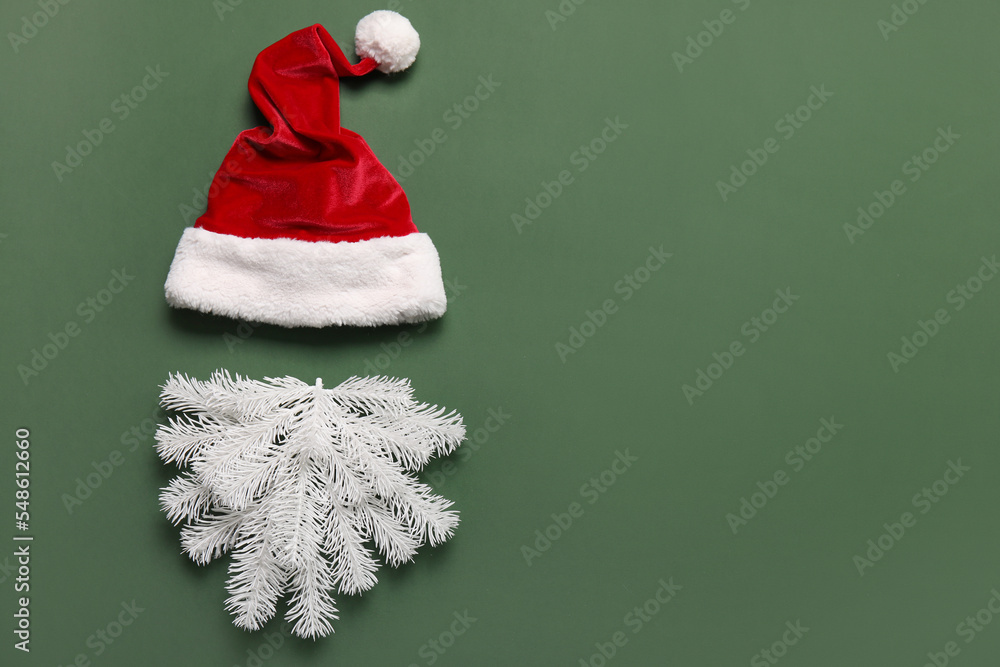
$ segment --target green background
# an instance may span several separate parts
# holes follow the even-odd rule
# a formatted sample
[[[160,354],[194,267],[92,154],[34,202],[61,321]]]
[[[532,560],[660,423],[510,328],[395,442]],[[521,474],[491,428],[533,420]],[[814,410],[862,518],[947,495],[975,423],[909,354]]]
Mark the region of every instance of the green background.
[[[66,4],[24,43],[0,45],[2,198],[0,253],[3,328],[0,538],[13,536],[14,430],[31,429],[32,653],[13,650],[13,542],[0,551],[4,665],[69,665],[81,654],[95,665],[312,665],[602,665],[599,647],[621,632],[612,665],[761,665],[774,644],[782,665],[923,665],[954,640],[953,665],[994,665],[1000,652],[1000,620],[971,634],[958,625],[984,608],[1000,581],[1000,531],[996,332],[1000,321],[1000,281],[989,282],[960,309],[948,296],[1000,250],[998,4],[984,0],[929,0],[892,33],[878,27],[893,14],[892,2],[563,2],[566,21],[549,22],[559,2],[396,2],[421,33],[423,48],[411,72],[345,84],[341,116],[392,170],[438,127],[448,136],[404,183],[419,228],[433,237],[453,292],[446,317],[424,328],[292,330],[169,310],[161,289],[186,216],[238,132],[259,123],[244,83],[257,52],[290,32],[319,21],[345,46],[372,3],[246,0],[224,12],[208,0],[155,3],[106,0]],[[180,554],[178,534],[158,510],[157,491],[172,476],[151,447],[159,386],[173,370],[204,378],[218,367],[254,377],[290,375],[331,385],[367,369],[412,379],[418,399],[460,410],[473,438],[494,409],[510,416],[496,432],[480,431],[444,468],[433,462],[423,478],[455,503],[464,518],[453,540],[397,570],[383,569],[378,586],[361,598],[343,597],[335,635],[316,642],[237,630],[223,607],[227,559],[199,569]],[[865,233],[850,239],[844,227],[898,178],[906,190]],[[115,128],[60,182],[51,165],[108,117]],[[911,361],[893,368],[888,357],[941,308],[949,318]],[[724,201],[717,185],[770,138],[779,149]],[[862,575],[855,560],[906,511],[916,522]],[[940,127],[961,137],[914,183],[903,164],[932,145]],[[800,471],[785,456],[815,434],[823,417],[844,426]],[[727,518],[781,470],[788,480],[735,534]],[[527,226],[511,221],[565,169],[574,181]],[[71,321],[80,331],[36,376],[18,371]],[[457,129],[444,115],[491,75],[500,85]],[[169,74],[123,119],[111,107],[158,65]],[[790,138],[775,123],[807,103],[813,85],[833,94]],[[628,615],[670,579],[682,589],[638,630]],[[673,256],[630,297],[618,285],[660,247]],[[6,0],[0,9],[2,33],[19,32],[40,6],[30,0]],[[728,8],[732,22],[680,69],[673,58]],[[144,610],[110,646],[88,639],[133,601]],[[957,461],[970,469],[933,506],[913,502]],[[628,125],[592,162],[573,154],[599,137],[608,117]],[[100,311],[81,309],[121,269],[136,277]],[[112,458],[120,463],[80,504],[65,504],[80,482]],[[765,332],[755,326],[781,288],[799,297]],[[603,492],[591,491],[618,451],[638,459]],[[610,298],[614,312],[584,340],[570,335]],[[745,350],[727,369],[709,366],[736,340]],[[701,370],[718,376],[701,396],[684,397]],[[545,530],[558,537],[528,563],[525,553]],[[566,530],[550,527],[576,501],[583,511]],[[455,612],[476,619],[460,636],[448,636]],[[786,622],[810,628],[785,653]],[[403,331],[413,332],[408,347],[393,347]],[[556,345],[584,344],[561,358]]]

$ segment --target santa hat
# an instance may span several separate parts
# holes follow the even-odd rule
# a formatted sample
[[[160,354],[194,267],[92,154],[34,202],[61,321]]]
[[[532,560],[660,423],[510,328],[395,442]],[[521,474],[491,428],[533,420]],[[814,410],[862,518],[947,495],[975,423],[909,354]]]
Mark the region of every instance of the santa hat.
[[[207,211],[182,235],[164,287],[169,304],[249,321],[291,326],[377,325],[413,322],[440,317],[447,308],[438,255],[429,237],[416,229],[404,191],[359,135],[340,126],[339,78],[365,75],[377,68],[384,72],[397,72],[413,64],[420,39],[408,20],[394,12],[382,10],[365,17],[356,28],[356,50],[363,60],[352,65],[326,30],[318,24],[291,34],[259,53],[249,79],[249,93],[269,124],[240,133],[213,180]]]

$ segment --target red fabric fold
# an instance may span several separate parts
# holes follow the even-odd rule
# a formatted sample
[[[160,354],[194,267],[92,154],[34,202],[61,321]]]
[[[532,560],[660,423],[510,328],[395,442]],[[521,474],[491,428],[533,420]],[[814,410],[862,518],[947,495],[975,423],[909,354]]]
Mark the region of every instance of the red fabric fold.
[[[326,30],[318,24],[293,33],[263,50],[255,61],[248,84],[251,97],[269,124],[240,132],[212,183],[207,211],[195,225],[213,232],[247,238],[290,238],[311,241],[358,241],[387,236],[402,236],[417,232],[402,188],[359,135],[340,126],[339,78],[369,74],[378,64],[369,58],[352,65]]]

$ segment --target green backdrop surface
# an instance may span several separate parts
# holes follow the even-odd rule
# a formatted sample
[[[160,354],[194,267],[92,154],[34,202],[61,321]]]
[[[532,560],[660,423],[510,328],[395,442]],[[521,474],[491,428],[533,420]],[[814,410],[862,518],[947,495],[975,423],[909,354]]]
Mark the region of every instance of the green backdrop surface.
[[[1,80],[0,291],[3,300],[0,579],[4,665],[721,665],[994,665],[1000,655],[1000,467],[996,337],[1000,316],[1000,190],[997,186],[1000,6],[988,0],[806,3],[749,0],[667,3],[644,1],[394,2],[421,33],[423,48],[411,72],[345,84],[341,115],[404,184],[418,226],[436,241],[451,299],[446,317],[425,327],[289,330],[168,309],[162,287],[177,241],[204,206],[203,192],[237,132],[260,123],[245,88],[257,52],[295,29],[321,22],[341,44],[351,45],[355,21],[379,6],[357,1],[184,0],[166,3],[6,0],[0,8]],[[419,399],[460,410],[471,438],[448,462],[433,462],[421,477],[462,511],[454,539],[391,571],[363,598],[341,597],[336,635],[316,642],[287,637],[278,620],[256,634],[235,629],[224,607],[227,560],[198,568],[180,553],[177,530],[159,512],[157,494],[172,474],[151,448],[159,386],[174,370],[203,378],[219,367],[257,378],[288,375],[333,385],[351,375],[377,372],[411,378]],[[15,650],[17,549],[30,543],[30,654]],[[16,431],[30,430],[30,525],[15,527]]]

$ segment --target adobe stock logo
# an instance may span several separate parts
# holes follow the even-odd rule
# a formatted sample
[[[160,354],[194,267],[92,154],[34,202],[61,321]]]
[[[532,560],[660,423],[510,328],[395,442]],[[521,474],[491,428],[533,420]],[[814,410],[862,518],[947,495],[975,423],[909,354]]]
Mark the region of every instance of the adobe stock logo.
[[[569,17],[575,14],[578,7],[586,3],[587,0],[561,0],[555,10],[549,9],[544,12],[544,17],[550,26],[552,31],[556,31],[559,24],[567,21]]]
[[[480,76],[472,93],[444,110],[441,119],[453,132],[459,130],[484,103],[489,100],[501,86],[502,82],[495,81],[492,73]],[[416,149],[405,155],[399,155],[397,166],[393,174],[400,184],[413,175],[436,151],[439,145],[444,144],[450,137],[443,127],[438,127],[431,130],[426,138],[413,140]]]
[[[521,545],[520,550],[527,566],[531,567],[533,560],[539,558],[551,548],[554,543],[570,530],[585,513],[585,507],[579,502],[570,502],[565,512],[550,514],[553,522],[542,528],[534,530],[534,540],[531,545],[527,544]],[[578,494],[591,505],[599,501],[604,494],[638,461],[638,457],[632,455],[627,447],[624,451],[615,450],[615,456],[609,467],[582,484]]]
[[[1000,591],[995,587],[990,590],[990,596],[982,607],[973,614],[967,615],[955,628],[955,634],[964,641],[966,645],[971,644],[1000,614]],[[951,658],[956,657],[961,653],[961,648],[958,642],[953,640],[945,643],[941,652],[932,651],[927,653],[928,660],[922,667],[948,667]]]
[[[510,219],[517,233],[521,234],[524,227],[532,225],[576,180],[576,176],[568,169],[562,169],[553,181],[541,181],[542,188],[532,197],[526,197],[523,213],[515,212],[511,214]],[[621,121],[618,115],[613,120],[609,117],[605,118],[604,125],[589,142],[582,144],[568,156],[568,162],[576,169],[576,174],[582,174],[620,137],[629,126]]]
[[[897,32],[908,23],[909,19],[916,14],[922,6],[926,4],[929,0],[903,0],[902,3],[892,5],[892,11],[889,17],[888,21],[884,19],[879,19],[876,24],[883,37],[884,41],[888,41],[891,34]]]
[[[118,605],[122,608],[110,621],[97,628],[85,641],[86,648],[90,650],[89,654],[83,651],[78,652],[67,664],[67,666],[87,666],[110,650],[112,646],[136,620],[140,614],[144,612],[145,608],[139,606],[134,598],[129,602],[123,601]],[[58,667],[63,667],[61,663]]]
[[[65,155],[62,162],[56,160],[51,163],[55,177],[60,182],[82,164],[84,159],[103,143],[105,137],[118,128],[110,117],[104,117],[96,123],[96,127],[82,130],[83,140],[65,146]],[[146,74],[137,85],[115,98],[109,105],[110,111],[114,113],[119,121],[124,121],[137,109],[139,104],[146,100],[149,93],[157,88],[171,73],[162,71],[159,64],[154,67],[149,65],[145,69]]]
[[[810,628],[803,626],[799,618],[794,622],[786,621],[784,631],[779,639],[775,641],[767,648],[763,649],[753,656],[750,661],[751,667],[767,667],[775,664],[788,653],[789,649],[794,646],[809,632]]]
[[[867,549],[861,554],[854,555],[852,559],[860,577],[864,576],[867,570],[872,568],[916,526],[919,516],[909,511],[900,514],[898,519],[882,524],[883,532],[866,542]],[[953,486],[959,483],[972,468],[962,464],[961,458],[947,461],[947,466],[941,477],[923,488],[911,497],[911,504],[922,515],[929,513],[948,493]]]
[[[226,14],[236,11],[236,8],[243,4],[244,0],[213,0],[212,5],[216,12],[219,21],[223,23]]]
[[[469,610],[465,608],[463,612],[454,611],[450,622],[447,627],[436,636],[429,639],[417,649],[418,656],[423,659],[423,665],[434,665],[479,619],[471,616]],[[409,667],[419,667],[418,663],[410,663]]]
[[[37,0],[36,5],[41,9],[28,16],[22,16],[20,29],[17,33],[9,31],[7,36],[15,54],[19,53],[21,46],[25,45],[39,33],[37,32],[48,25],[49,21],[58,14],[62,6],[68,5],[72,0]]]
[[[504,411],[503,407],[488,409],[486,418],[481,427],[467,431],[468,436],[465,442],[458,449],[456,454],[461,462],[466,462],[470,459],[513,417]],[[436,459],[432,465],[424,468],[423,475],[427,477],[432,486],[439,487],[445,483],[447,479],[458,472],[458,468],[452,460],[446,459]]]
[[[568,327],[569,335],[565,342],[559,341],[555,343],[555,351],[564,365],[570,356],[576,353],[607,324],[609,318],[619,312],[619,302],[612,298],[607,298],[594,310],[585,310],[584,318],[579,325]],[[621,303],[628,302],[665,264],[673,255],[664,251],[662,244],[659,248],[650,246],[645,261],[626,274],[612,286],[614,293],[622,296]]]
[[[739,506],[735,513],[726,514],[725,519],[734,535],[756,517],[780,491],[786,485],[815,458],[822,452],[824,446],[832,442],[844,425],[836,422],[836,417],[819,419],[820,425],[814,436],[809,438],[801,445],[797,445],[786,453],[784,461],[791,469],[791,473],[780,467],[762,481],[756,481],[756,489],[747,496],[741,497]]]
[[[234,352],[237,346],[242,344],[247,341],[261,324],[256,322],[249,322],[241,319],[232,332],[224,332],[222,338],[225,343],[230,354]]]
[[[748,180],[767,164],[772,155],[776,154],[782,146],[779,140],[774,137],[768,137],[759,148],[748,148],[745,152],[748,158],[739,163],[731,165],[729,178],[717,181],[716,187],[724,203],[734,194],[747,184]],[[823,84],[818,87],[814,85],[810,89],[810,94],[802,105],[780,117],[774,124],[774,130],[786,141],[791,140],[834,95]]]
[[[30,358],[27,364],[19,364],[16,369],[24,385],[27,386],[32,378],[38,377],[60,354],[68,348],[72,340],[81,334],[83,329],[77,320],[69,320],[54,333],[48,332],[48,341],[30,351]],[[135,277],[124,269],[111,271],[111,279],[107,282],[107,286],[79,303],[75,311],[82,319],[84,324],[89,324],[95,320],[129,284]]]
[[[687,37],[685,49],[681,51],[674,51],[672,55],[675,64],[679,72],[683,73],[685,67],[692,64],[709,48],[722,36],[728,26],[734,24],[739,15],[730,9],[723,9],[717,18],[701,21],[705,29]],[[751,0],[732,0],[738,7],[740,11],[745,11],[751,6]]]
[[[130,457],[128,455],[135,452],[141,447],[148,447],[147,443],[156,432],[158,422],[164,421],[167,417],[167,413],[157,405],[150,415],[121,434],[120,439],[123,449],[112,449],[106,457],[96,460],[92,460],[90,466],[74,480],[77,484],[70,491],[62,494],[61,499],[68,514],[72,515],[76,509],[95,494]]]
[[[578,667],[605,667],[628,643],[630,638],[625,629],[630,630],[632,635],[638,634],[658,616],[684,587],[675,583],[672,576],[666,579],[660,578],[656,583],[658,587],[650,597],[627,612],[622,619],[621,627],[611,634],[607,641],[599,641],[594,643],[595,652],[586,657],[579,658]]]
[[[849,242],[853,245],[857,237],[864,234],[894,206],[908,191],[906,183],[901,179],[895,179],[885,191],[875,190],[873,194],[874,199],[864,206],[858,206],[856,224],[844,223],[843,228]],[[909,183],[915,183],[937,163],[941,156],[950,150],[961,136],[953,131],[952,126],[947,128],[939,127],[935,139],[918,154],[914,154],[900,167],[903,175],[908,176]]]
[[[928,320],[918,319],[916,328],[911,335],[900,337],[901,344],[897,351],[887,352],[887,359],[894,373],[898,373],[901,367],[909,363],[938,335],[942,328],[951,322],[952,315],[947,308],[937,308]],[[959,283],[945,295],[945,303],[951,305],[956,313],[964,309],[1000,271],[1000,265],[995,254],[990,258],[982,257],[978,270],[963,282]]]
[[[695,398],[700,398],[733,367],[737,359],[745,354],[750,344],[755,343],[778,322],[779,318],[786,313],[801,296],[792,293],[789,288],[775,290],[776,297],[770,308],[766,308],[757,316],[751,318],[741,326],[740,333],[748,339],[748,345],[739,339],[732,341],[722,353],[714,352],[712,361],[703,369],[697,368],[694,384],[683,384],[681,390],[690,405],[694,405]]]
[[[277,653],[291,636],[291,628],[285,621],[279,629],[270,633],[261,633],[262,640],[258,645],[256,649],[250,648],[246,649],[247,660],[241,664],[234,664],[233,667],[261,667]]]
[[[425,321],[397,334],[394,340],[380,344],[381,352],[370,358],[365,358],[364,369],[365,373],[372,376],[385,375],[387,370],[402,354],[405,349],[412,345],[416,337],[424,333],[433,323],[432,321]],[[458,278],[443,280],[447,299],[450,308],[454,302],[469,286],[460,283]]]

